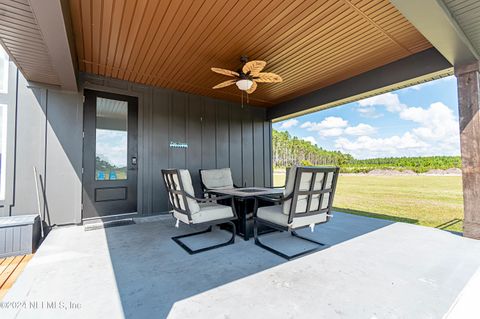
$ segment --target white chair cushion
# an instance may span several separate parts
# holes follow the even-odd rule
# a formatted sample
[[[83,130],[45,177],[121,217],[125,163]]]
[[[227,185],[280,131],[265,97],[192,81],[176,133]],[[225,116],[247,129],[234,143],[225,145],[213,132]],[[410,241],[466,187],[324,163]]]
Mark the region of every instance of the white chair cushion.
[[[214,203],[200,203],[200,211],[192,215],[192,223],[195,224],[233,217],[233,211],[231,207]],[[174,217],[187,224],[189,224],[187,215],[179,213],[174,211]]]
[[[179,172],[183,187],[185,192],[191,196],[195,197],[194,189],[189,171],[185,169],[180,169]],[[190,211],[192,215],[199,212],[200,211],[200,207],[197,201],[193,199],[187,197],[187,204]],[[181,197],[180,202],[180,207],[185,210],[183,200]],[[178,181],[175,180],[175,182],[178,186]]]
[[[321,213],[314,215],[307,216],[301,217],[296,217],[295,216],[290,226],[288,223],[288,215],[282,213],[282,205],[275,205],[273,206],[267,206],[258,208],[257,217],[264,220],[269,221],[275,224],[287,227],[295,228],[307,226],[311,224],[315,224],[325,222],[327,219],[327,213]]]
[[[295,177],[297,168],[297,166],[292,166],[288,171],[286,177],[286,182],[285,186],[284,195],[285,197],[292,193],[294,188]]]
[[[234,187],[233,182],[232,176],[230,168],[224,168],[220,169],[201,170],[201,178],[203,183],[207,189],[219,189],[232,188]]]

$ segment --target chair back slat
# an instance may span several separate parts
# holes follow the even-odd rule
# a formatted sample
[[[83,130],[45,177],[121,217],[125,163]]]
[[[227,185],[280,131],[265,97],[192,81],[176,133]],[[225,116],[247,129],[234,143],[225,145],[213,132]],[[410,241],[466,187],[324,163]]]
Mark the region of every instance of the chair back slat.
[[[187,202],[187,198],[182,181],[179,170],[177,169],[162,169],[162,172],[165,184],[168,194],[169,202],[173,210],[187,215],[189,220],[191,220],[191,213]]]
[[[302,217],[325,213],[329,214],[331,210],[339,171],[339,167],[297,167],[291,169],[296,169],[294,185],[291,195],[291,200],[289,210],[289,223],[292,223],[293,219],[297,217]]]

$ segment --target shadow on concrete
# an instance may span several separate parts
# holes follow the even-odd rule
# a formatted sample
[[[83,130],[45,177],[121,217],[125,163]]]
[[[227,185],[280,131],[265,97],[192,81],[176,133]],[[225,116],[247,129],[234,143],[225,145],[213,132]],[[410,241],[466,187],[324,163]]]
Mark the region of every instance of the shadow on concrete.
[[[463,232],[456,231],[448,229],[449,228],[454,226],[460,223],[464,223],[462,219],[455,218],[451,220],[436,226],[435,227],[435,228],[447,231],[456,235],[463,236]]]
[[[110,257],[124,313],[126,318],[164,318],[168,316],[175,303],[190,297],[226,284],[258,273],[286,262],[285,260],[254,245],[253,240],[247,241],[237,237],[235,244],[195,255],[188,254],[171,240],[172,236],[196,231],[183,225],[176,229],[174,220],[170,218],[162,221],[146,223],[104,229],[106,235]],[[332,246],[387,226],[393,223],[385,220],[373,219],[340,213],[336,213],[330,222],[316,227],[312,234],[309,229],[302,230],[303,234]],[[195,248],[224,240],[230,235],[222,230],[217,229],[212,233],[208,233],[187,243]],[[284,247],[279,248],[302,250],[310,248],[301,246],[303,241],[294,240],[286,233],[272,234],[269,239]],[[253,288],[251,294],[255,293]]]
[[[435,228],[444,230],[457,224],[463,222],[463,220],[461,219],[455,218],[451,220],[436,226],[435,227]]]
[[[395,222],[403,222],[413,224],[417,224],[419,220],[403,217],[395,216],[384,214],[374,213],[370,212],[351,209],[336,207],[332,208],[336,211],[351,214],[374,218],[389,220]]]

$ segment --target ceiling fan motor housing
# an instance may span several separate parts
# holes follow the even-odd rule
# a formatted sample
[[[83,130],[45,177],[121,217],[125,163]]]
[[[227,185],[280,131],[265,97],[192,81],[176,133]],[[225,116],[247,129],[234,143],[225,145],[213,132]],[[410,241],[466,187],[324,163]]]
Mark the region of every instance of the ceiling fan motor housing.
[[[266,64],[266,62],[261,60],[249,61],[247,56],[242,56],[240,60],[242,64],[241,68],[236,72],[225,69],[212,67],[211,70],[217,73],[228,76],[235,78],[222,82],[213,87],[213,89],[217,89],[229,86],[235,84],[242,91],[244,91],[248,94],[252,94],[257,88],[257,83],[269,83],[282,82],[281,77],[273,73],[263,72],[262,71]]]

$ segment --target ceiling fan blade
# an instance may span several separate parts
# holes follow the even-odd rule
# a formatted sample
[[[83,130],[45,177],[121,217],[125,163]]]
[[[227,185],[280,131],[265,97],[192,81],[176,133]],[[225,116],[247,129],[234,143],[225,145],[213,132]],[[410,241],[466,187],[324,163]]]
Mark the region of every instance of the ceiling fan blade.
[[[259,83],[275,83],[282,82],[283,80],[279,75],[272,73],[259,73],[258,78],[255,78],[255,82],[256,81]]]
[[[236,83],[236,80],[229,80],[222,82],[213,87],[213,89],[217,89],[222,88],[228,86],[229,86]]]
[[[248,94],[252,94],[257,88],[257,84],[254,80],[253,83],[250,89],[245,92]]]
[[[238,77],[239,75],[238,73],[230,70],[219,68],[212,67],[211,69],[212,71],[223,75],[235,77]]]
[[[256,61],[251,61],[246,63],[243,67],[242,69],[243,73],[247,74],[249,71],[252,76],[258,76],[258,75],[263,69],[266,65],[266,63],[265,61],[255,60]]]

